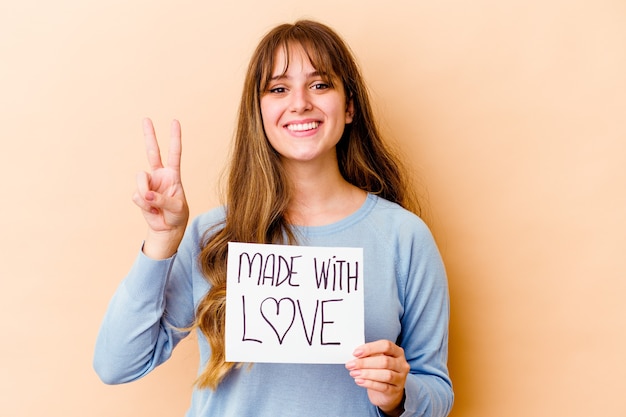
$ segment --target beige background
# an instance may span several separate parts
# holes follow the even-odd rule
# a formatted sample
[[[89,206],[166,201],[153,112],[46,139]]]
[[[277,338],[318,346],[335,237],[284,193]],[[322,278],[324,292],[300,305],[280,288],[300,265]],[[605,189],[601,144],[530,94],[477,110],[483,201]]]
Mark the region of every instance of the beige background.
[[[184,144],[183,175],[193,215],[216,205],[216,181],[228,150],[245,65],[260,36],[274,24],[311,16],[335,27],[351,44],[368,79],[385,131],[397,139],[421,178],[429,221],[448,267],[452,301],[450,367],[457,395],[453,417],[626,416],[626,313],[623,300],[626,288],[626,4],[621,0],[336,1],[168,1],[0,0],[0,195],[0,277],[0,413],[4,416],[183,416],[197,364],[194,340],[185,340],[169,362],[141,381],[115,388],[101,384],[90,367],[95,337],[109,298],[132,262],[144,232],[142,219],[130,200],[136,171],[146,168],[140,124],[142,116],[152,116],[159,131],[166,134],[171,117],[182,120]]]

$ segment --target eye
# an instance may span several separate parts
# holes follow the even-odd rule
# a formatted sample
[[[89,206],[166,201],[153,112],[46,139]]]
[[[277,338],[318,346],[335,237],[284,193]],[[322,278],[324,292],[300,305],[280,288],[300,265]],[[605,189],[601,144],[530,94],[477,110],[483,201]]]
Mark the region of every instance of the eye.
[[[277,86],[278,87],[273,87],[269,89],[268,90],[269,93],[274,94],[281,94],[286,92],[286,88],[285,87]]]
[[[313,84],[311,88],[315,90],[322,90],[329,89],[330,87],[330,85],[326,83],[320,81]]]

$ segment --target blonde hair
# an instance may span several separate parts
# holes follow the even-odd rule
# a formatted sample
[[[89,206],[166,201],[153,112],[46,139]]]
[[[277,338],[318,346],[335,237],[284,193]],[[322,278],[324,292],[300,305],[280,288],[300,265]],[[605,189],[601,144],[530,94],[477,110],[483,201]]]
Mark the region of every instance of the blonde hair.
[[[296,239],[284,215],[290,200],[290,185],[277,152],[271,147],[264,132],[260,108],[260,97],[264,94],[274,70],[276,51],[283,50],[289,66],[289,46],[300,45],[317,71],[343,83],[347,99],[353,102],[354,110],[353,121],[346,128],[337,146],[339,169],[346,180],[359,188],[399,204],[415,213],[419,213],[419,206],[397,157],[382,140],[373,116],[366,87],[352,53],[337,33],[325,25],[313,21],[304,20],[278,26],[264,36],[253,54],[246,75],[238,115],[238,121],[226,185],[226,215],[223,222],[206,232],[201,253],[198,260],[211,288],[198,305],[194,326],[200,329],[210,345],[211,357],[197,381],[198,387],[215,389],[235,364],[226,362],[224,340],[225,324],[227,242],[276,243],[296,244]]]

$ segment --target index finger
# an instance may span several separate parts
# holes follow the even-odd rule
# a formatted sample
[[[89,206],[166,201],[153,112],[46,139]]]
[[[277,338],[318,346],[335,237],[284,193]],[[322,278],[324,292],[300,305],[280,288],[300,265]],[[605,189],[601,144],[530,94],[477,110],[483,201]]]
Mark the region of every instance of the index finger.
[[[145,142],[147,157],[149,165],[152,171],[163,167],[160,152],[159,146],[157,141],[152,121],[148,118],[143,118],[143,131]]]
[[[182,151],[181,128],[179,120],[174,119],[171,124],[170,135],[170,143],[168,157],[168,166],[176,170],[180,170],[181,155]]]
[[[380,355],[394,356],[395,357],[404,356],[404,352],[403,349],[394,343],[388,340],[377,340],[379,341],[370,342],[360,346],[356,348],[353,354],[355,357],[360,358],[371,356]]]

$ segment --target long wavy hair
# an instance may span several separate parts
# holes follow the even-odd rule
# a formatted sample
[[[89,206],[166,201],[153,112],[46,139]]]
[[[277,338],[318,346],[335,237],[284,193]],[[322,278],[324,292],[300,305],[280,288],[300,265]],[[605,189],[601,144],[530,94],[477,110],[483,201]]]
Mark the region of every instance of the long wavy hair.
[[[224,221],[205,233],[202,250],[198,260],[204,274],[210,285],[210,290],[198,305],[194,326],[200,329],[210,345],[211,357],[196,382],[198,387],[215,389],[236,363],[225,362],[225,315],[227,242],[274,243],[297,244],[296,238],[285,216],[291,194],[289,180],[284,171],[279,154],[270,145],[264,131],[259,102],[266,90],[274,69],[277,51],[283,51],[289,65],[289,46],[298,45],[302,47],[314,68],[322,74],[329,74],[330,81],[337,80],[343,84],[347,100],[352,101],[354,108],[353,122],[347,125],[337,147],[337,155],[340,172],[348,182],[368,192],[397,203],[419,215],[417,199],[408,181],[408,177],[397,156],[382,139],[374,119],[366,86],[351,51],[337,33],[324,24],[304,19],[295,23],[277,26],[263,37],[252,56],[245,79],[238,115],[238,122],[228,169],[224,203],[226,214]]]

